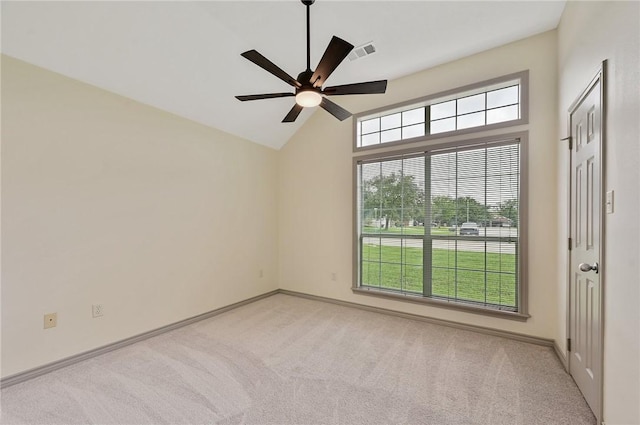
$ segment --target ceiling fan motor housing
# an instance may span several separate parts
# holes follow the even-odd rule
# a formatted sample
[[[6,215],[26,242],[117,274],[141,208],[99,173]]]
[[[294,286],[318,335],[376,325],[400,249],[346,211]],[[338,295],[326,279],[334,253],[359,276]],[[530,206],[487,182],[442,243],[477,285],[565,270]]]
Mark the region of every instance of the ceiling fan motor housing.
[[[296,87],[296,102],[300,105],[306,107],[311,107],[319,105],[322,99],[320,87],[314,87],[313,83],[309,80],[313,77],[313,71],[309,70],[306,70],[298,75],[297,81],[301,83],[301,87]]]
[[[296,91],[313,89],[317,89],[319,92],[319,88],[314,87],[314,82],[311,81],[312,75],[313,77],[314,72],[308,69],[299,74],[297,78],[297,81],[301,83],[302,87],[298,88],[296,88]]]

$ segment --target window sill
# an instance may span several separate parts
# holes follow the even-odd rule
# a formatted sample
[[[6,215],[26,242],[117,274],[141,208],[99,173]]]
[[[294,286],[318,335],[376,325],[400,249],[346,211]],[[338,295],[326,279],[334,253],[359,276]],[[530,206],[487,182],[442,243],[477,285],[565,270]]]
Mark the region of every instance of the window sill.
[[[473,306],[450,301],[439,300],[416,295],[405,294],[382,290],[374,288],[368,288],[356,287],[351,289],[355,294],[366,295],[421,304],[467,312],[477,314],[524,322],[528,320],[531,316],[524,313]]]

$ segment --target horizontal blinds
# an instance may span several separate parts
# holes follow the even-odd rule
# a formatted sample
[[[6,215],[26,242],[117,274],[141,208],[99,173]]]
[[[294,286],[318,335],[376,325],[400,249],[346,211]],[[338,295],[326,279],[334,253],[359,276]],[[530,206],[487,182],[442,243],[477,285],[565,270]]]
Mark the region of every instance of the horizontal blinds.
[[[423,244],[420,237],[424,235],[424,226],[420,227],[417,223],[425,223],[425,155],[367,163],[361,165],[361,190],[362,198],[360,211],[361,233],[361,281],[363,285],[421,294],[423,290]]]
[[[431,168],[430,181],[431,219],[439,228],[446,227],[448,232],[429,232],[432,246],[431,255],[431,273],[427,276],[425,284],[431,288],[431,296],[454,301],[477,303],[498,308],[517,310],[518,289],[518,222],[520,179],[520,155],[518,142],[510,144],[436,154],[429,157]]]
[[[520,148],[517,141],[453,148],[442,151],[393,157],[359,164],[360,285],[412,294],[417,294],[450,301],[479,304],[489,307],[516,311],[518,296],[518,226],[520,179]]]

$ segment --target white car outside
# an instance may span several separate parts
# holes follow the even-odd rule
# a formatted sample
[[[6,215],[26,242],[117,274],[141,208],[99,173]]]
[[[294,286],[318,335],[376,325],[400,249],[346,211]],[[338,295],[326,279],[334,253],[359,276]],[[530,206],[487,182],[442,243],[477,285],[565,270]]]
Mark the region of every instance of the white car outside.
[[[479,235],[479,228],[477,224],[478,223],[470,222],[466,222],[461,225],[459,232],[460,235]]]

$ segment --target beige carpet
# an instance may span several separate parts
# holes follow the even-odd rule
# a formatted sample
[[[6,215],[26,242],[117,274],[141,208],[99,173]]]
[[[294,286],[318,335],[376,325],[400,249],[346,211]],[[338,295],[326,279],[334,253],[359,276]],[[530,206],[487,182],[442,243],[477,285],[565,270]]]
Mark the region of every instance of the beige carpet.
[[[1,424],[399,424],[595,424],[595,420],[571,378],[566,374],[551,349],[490,336],[284,295],[276,295],[195,324],[3,390]]]

